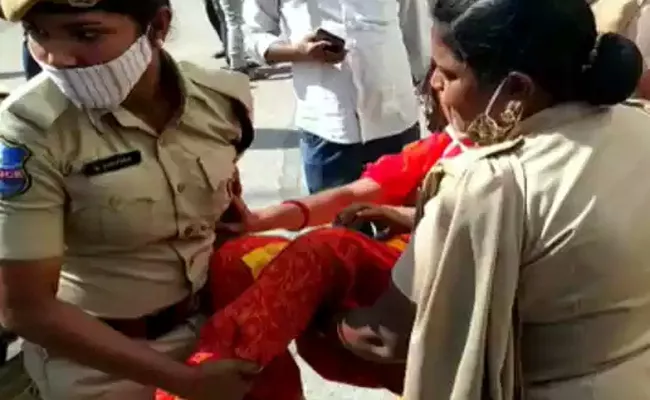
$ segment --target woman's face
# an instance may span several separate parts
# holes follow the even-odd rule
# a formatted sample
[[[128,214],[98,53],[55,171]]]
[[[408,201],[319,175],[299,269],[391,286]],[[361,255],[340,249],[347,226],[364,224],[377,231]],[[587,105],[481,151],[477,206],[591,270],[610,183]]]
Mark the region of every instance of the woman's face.
[[[441,108],[447,120],[457,131],[464,132],[469,124],[475,119],[478,114],[484,111],[492,93],[485,93],[479,89],[478,81],[469,66],[457,59],[452,51],[442,40],[438,32],[434,28],[432,46],[432,57],[436,67],[431,77],[431,86],[437,93]]]
[[[87,13],[71,14],[37,14],[30,17],[24,24],[28,37],[28,43],[34,58],[38,61],[61,69],[91,66],[108,62],[122,55],[135,41],[140,34],[139,28],[130,17],[124,15],[99,11],[92,11]]]

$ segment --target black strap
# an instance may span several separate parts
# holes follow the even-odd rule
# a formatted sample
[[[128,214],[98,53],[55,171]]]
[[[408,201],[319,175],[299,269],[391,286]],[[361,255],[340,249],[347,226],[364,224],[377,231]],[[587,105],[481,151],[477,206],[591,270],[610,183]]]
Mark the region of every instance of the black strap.
[[[240,125],[241,129],[241,136],[240,140],[233,143],[239,156],[241,154],[250,147],[254,139],[254,128],[247,107],[240,101],[234,98],[231,98],[232,110]]]

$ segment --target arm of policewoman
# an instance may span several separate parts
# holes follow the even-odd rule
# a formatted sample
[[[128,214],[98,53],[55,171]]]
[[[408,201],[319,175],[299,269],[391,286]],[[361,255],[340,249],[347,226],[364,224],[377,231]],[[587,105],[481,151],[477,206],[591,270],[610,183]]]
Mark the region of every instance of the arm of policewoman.
[[[58,301],[56,296],[65,247],[64,238],[65,213],[64,206],[66,197],[60,163],[52,153],[56,146],[48,142],[46,134],[22,126],[10,132],[0,132],[0,321],[4,327],[57,355],[116,376],[165,389],[175,393],[185,393],[187,382],[192,381],[194,370],[171,359],[134,340],[129,339],[73,305]]]

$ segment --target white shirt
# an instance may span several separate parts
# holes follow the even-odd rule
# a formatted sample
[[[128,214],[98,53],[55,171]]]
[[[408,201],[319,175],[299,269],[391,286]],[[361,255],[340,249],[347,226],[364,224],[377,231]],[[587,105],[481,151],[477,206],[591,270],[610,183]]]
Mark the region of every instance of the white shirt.
[[[431,22],[426,11],[426,1],[420,0],[244,0],[244,17],[248,52],[260,62],[264,62],[264,56],[270,45],[281,41],[296,43],[319,28],[323,28],[345,39],[348,52],[344,61],[335,66],[316,63],[293,63],[293,82],[297,103],[295,122],[297,127],[332,142],[346,144],[361,143],[398,134],[418,122],[419,107],[411,78],[423,79],[429,64]]]
[[[643,57],[646,69],[650,67],[650,1],[646,0],[638,0],[639,7],[640,7],[637,15],[628,26],[625,32],[623,32],[629,39],[633,40],[639,49]]]

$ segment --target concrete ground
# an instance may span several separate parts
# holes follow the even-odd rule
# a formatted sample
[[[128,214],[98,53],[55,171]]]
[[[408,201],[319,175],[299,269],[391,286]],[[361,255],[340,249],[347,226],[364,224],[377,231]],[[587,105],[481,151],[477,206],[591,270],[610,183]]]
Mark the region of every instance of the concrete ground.
[[[297,135],[291,127],[294,108],[294,101],[290,83],[290,71],[276,71],[268,80],[257,81],[252,84],[255,101],[255,120],[257,135],[251,150],[247,152],[241,161],[240,168],[247,201],[252,208],[274,203],[301,195],[304,191]],[[211,55],[222,47],[218,38],[211,28],[205,15],[202,0],[171,0],[175,10],[174,28],[168,42],[168,47],[172,54],[178,58],[208,62]],[[0,88],[12,89],[24,81],[21,65],[21,49],[22,31],[20,27],[0,20]],[[329,383],[322,380],[303,363],[301,363],[306,391],[307,400],[339,399],[344,400],[388,400],[396,398],[385,391],[363,390]]]

